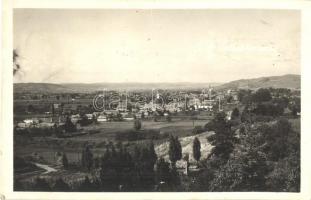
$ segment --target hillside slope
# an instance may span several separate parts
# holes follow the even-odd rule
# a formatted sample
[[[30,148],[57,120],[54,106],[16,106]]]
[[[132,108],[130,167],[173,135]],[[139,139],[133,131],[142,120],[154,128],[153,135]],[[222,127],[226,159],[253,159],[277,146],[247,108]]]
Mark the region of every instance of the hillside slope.
[[[243,79],[230,82],[224,84],[217,87],[217,89],[237,89],[242,88],[247,89],[268,88],[268,87],[279,88],[300,89],[301,77],[300,75],[288,74],[289,75],[277,76],[263,77],[251,79]]]
[[[184,157],[187,153],[189,156],[189,161],[191,162],[195,162],[194,158],[193,157],[192,147],[194,138],[196,137],[200,140],[201,144],[201,159],[205,159],[207,157],[211,150],[213,146],[209,143],[207,141],[207,137],[215,133],[213,132],[203,132],[203,133],[193,136],[191,136],[179,138],[182,148],[182,153]],[[167,161],[169,161],[169,154],[168,156],[169,148],[169,141],[167,141],[155,147],[155,150],[158,157],[162,157]],[[178,165],[178,161],[176,164]]]

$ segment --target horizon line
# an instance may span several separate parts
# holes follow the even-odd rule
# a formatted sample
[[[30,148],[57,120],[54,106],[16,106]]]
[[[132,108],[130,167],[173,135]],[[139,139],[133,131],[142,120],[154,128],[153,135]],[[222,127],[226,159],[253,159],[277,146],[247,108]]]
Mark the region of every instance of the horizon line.
[[[133,81],[113,82],[72,82],[13,82],[13,84],[56,84],[60,85],[69,84],[221,84],[228,83],[234,81],[244,80],[251,79],[263,78],[270,77],[280,77],[284,76],[293,75],[301,76],[301,74],[285,74],[281,75],[265,76],[247,78],[243,78],[225,81],[215,82],[216,81],[208,82],[198,82],[186,81],[164,82],[137,82]]]

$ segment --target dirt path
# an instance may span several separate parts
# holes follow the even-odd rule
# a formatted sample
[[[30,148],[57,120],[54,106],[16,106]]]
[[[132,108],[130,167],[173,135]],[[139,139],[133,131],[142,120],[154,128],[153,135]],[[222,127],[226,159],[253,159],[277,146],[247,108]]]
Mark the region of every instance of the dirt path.
[[[47,165],[38,163],[32,163],[34,164],[38,167],[43,169],[46,170],[46,171],[41,174],[47,174],[51,172],[55,172],[58,171],[58,170]]]

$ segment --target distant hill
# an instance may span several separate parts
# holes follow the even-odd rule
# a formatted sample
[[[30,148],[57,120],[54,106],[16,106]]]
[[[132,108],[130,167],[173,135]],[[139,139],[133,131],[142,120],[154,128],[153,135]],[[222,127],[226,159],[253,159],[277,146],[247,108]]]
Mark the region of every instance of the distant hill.
[[[28,93],[58,93],[69,92],[71,91],[69,87],[68,89],[67,87],[60,84],[42,83],[14,83],[14,92],[19,93],[25,92]]]
[[[37,93],[55,93],[78,92],[92,92],[106,89],[110,90],[150,90],[154,88],[163,89],[188,89],[205,88],[210,86],[214,87],[220,85],[220,83],[186,83],[188,82],[180,83],[136,83],[130,82],[132,83],[93,83],[89,84],[81,83],[68,83],[62,84],[40,83],[14,83],[14,92],[18,93],[22,92]]]
[[[23,92],[32,93],[55,93],[78,92],[92,92],[106,89],[110,90],[151,90],[152,88],[165,89],[195,89],[206,88],[210,86],[214,87],[217,89],[235,89],[239,88],[252,89],[267,87],[281,88],[298,89],[300,88],[300,75],[286,75],[282,76],[278,76],[264,77],[252,79],[243,79],[230,82],[224,84],[216,83],[190,83],[186,82],[174,83],[113,83],[93,83],[89,84],[81,83],[68,83],[62,84],[40,83],[14,83],[14,92],[19,93]]]
[[[279,76],[262,77],[258,78],[250,79],[244,79],[233,81],[220,85],[215,88],[219,89],[251,89],[266,88],[270,87],[275,88],[281,88],[296,89],[300,89],[301,85],[301,75],[288,74],[287,75]]]

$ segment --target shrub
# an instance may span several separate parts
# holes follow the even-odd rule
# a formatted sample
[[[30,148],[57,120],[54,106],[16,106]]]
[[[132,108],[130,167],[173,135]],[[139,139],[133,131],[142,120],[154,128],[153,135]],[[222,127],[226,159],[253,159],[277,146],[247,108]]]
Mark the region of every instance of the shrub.
[[[201,133],[205,131],[202,127],[203,126],[195,126],[193,130],[192,131],[193,134],[196,135]]]

